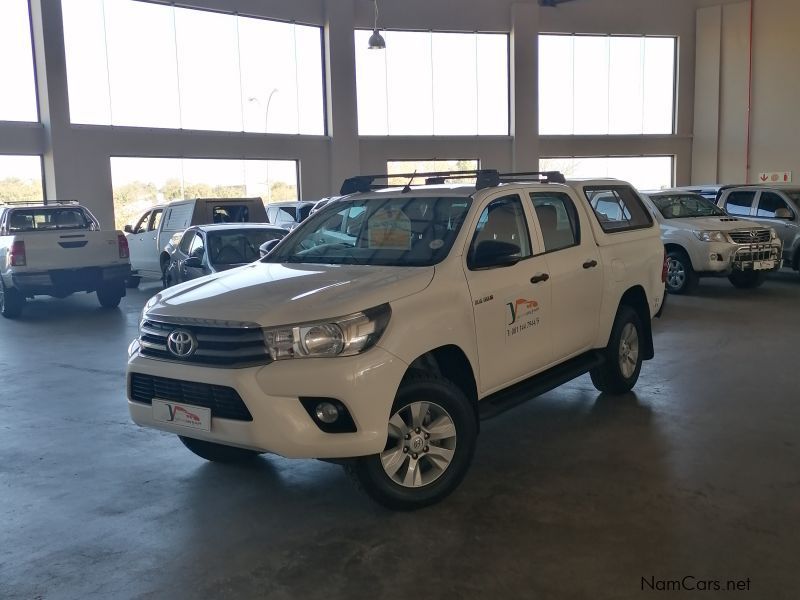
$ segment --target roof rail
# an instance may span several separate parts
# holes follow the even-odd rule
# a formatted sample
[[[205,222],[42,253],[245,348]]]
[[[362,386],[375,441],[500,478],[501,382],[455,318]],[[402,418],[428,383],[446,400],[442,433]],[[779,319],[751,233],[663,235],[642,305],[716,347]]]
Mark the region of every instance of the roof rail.
[[[476,190],[499,186],[502,183],[533,181],[543,183],[565,183],[566,179],[563,174],[557,171],[543,171],[508,173],[501,173],[495,169],[480,169],[478,170],[456,171],[445,171],[417,173],[361,175],[346,179],[340,188],[340,194],[345,195],[393,187],[388,184],[390,178],[408,179],[408,187],[416,179],[425,179],[424,185],[444,184],[446,180],[461,179],[476,179]],[[376,183],[376,180],[382,180],[386,183]]]
[[[34,200],[18,200],[8,201],[0,200],[0,206],[38,206],[42,205],[46,206],[53,205],[79,205],[79,201],[75,200],[44,200],[40,201]]]

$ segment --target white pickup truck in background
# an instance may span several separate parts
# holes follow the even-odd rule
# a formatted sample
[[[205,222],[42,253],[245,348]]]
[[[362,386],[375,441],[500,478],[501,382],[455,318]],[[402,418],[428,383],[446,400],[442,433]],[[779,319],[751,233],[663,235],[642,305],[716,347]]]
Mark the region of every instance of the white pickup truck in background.
[[[100,304],[107,308],[117,307],[125,293],[124,283],[130,272],[128,242],[120,231],[102,231],[98,221],[86,208],[79,206],[77,202],[59,202],[50,204],[28,205],[0,205],[0,314],[7,318],[16,318],[22,313],[26,300],[41,295],[63,298],[77,292],[96,292]]]

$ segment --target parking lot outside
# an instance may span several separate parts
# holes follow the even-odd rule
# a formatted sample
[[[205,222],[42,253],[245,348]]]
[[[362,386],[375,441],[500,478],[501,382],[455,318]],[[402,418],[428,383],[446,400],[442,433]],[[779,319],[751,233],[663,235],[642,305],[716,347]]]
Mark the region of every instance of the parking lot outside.
[[[90,295],[31,303],[23,320],[0,323],[4,423],[0,424],[0,598],[268,597],[273,598],[377,598],[419,593],[418,582],[426,581],[424,595],[433,598],[468,596],[633,598],[642,596],[642,580],[751,580],[751,592],[758,598],[795,598],[787,579],[799,552],[800,496],[796,426],[800,413],[796,399],[797,275],[783,270],[754,292],[734,289],[724,280],[707,280],[692,297],[671,297],[664,318],[655,322],[656,359],[645,364],[636,392],[617,398],[596,393],[587,375],[482,425],[475,462],[464,484],[444,503],[414,514],[388,513],[357,492],[337,465],[264,456],[248,467],[210,464],[185,451],[175,436],[135,427],[127,414],[124,371],[127,345],[135,337],[141,307],[157,286],[130,291],[118,311],[101,311]]]

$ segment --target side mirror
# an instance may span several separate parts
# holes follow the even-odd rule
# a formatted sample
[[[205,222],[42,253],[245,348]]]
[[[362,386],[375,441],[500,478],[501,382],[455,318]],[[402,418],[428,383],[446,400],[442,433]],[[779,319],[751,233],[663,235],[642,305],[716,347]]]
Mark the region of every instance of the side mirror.
[[[130,224],[126,224],[124,227],[124,232],[127,233],[133,233],[133,229],[131,225]]]
[[[192,256],[184,261],[184,267],[189,268],[202,268],[202,260],[200,257]]]
[[[793,220],[793,214],[789,209],[785,208],[778,208],[775,212],[775,218],[780,219],[789,220]]]
[[[517,255],[521,252],[521,248],[516,244],[492,240],[486,240],[479,243],[475,249],[470,261],[469,268],[476,269],[510,266],[517,263],[520,259]]]
[[[260,257],[263,258],[267,256],[272,249],[278,244],[280,240],[276,239],[268,241],[259,246]]]

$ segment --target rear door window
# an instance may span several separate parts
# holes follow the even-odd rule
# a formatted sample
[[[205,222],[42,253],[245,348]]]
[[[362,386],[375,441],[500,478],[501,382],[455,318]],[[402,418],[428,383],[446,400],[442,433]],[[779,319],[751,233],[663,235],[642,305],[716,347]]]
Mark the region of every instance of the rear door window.
[[[756,216],[767,218],[775,218],[775,212],[781,208],[789,210],[787,204],[779,195],[772,192],[762,192],[759,199]]]
[[[724,207],[727,212],[732,215],[739,215],[750,216],[755,196],[755,191],[734,191],[729,194]]]
[[[530,195],[541,230],[546,253],[574,246],[580,243],[580,233],[577,213],[573,202],[565,193],[533,192]]]
[[[149,231],[154,231],[158,230],[163,214],[163,209],[157,209],[152,211],[152,219],[150,220]]]
[[[603,230],[608,233],[644,228],[652,226],[652,218],[633,189],[628,186],[585,186],[584,192]]]

